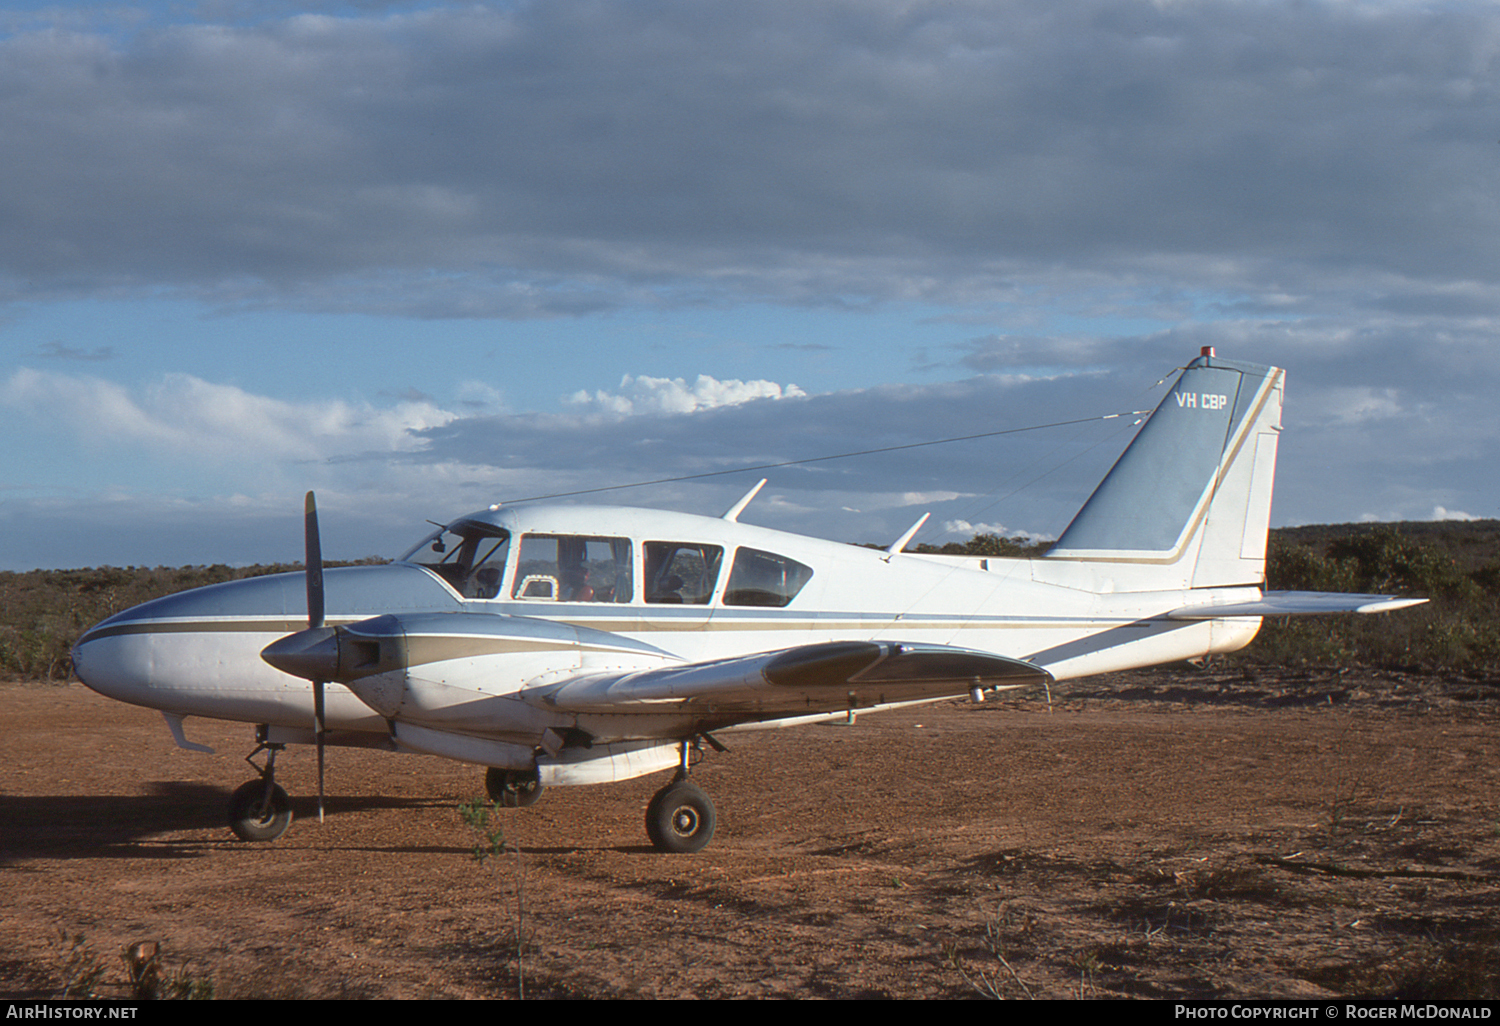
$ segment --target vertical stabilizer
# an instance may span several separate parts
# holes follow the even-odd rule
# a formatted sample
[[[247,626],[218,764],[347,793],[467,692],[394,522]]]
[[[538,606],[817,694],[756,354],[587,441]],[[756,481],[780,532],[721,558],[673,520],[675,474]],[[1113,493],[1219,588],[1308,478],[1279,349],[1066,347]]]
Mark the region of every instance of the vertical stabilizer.
[[[1050,559],[1157,565],[1162,572],[1150,576],[1153,588],[1206,587],[1261,584],[1263,578],[1284,375],[1281,369],[1219,359],[1208,351],[1186,367],[1176,383],[1046,557]]]

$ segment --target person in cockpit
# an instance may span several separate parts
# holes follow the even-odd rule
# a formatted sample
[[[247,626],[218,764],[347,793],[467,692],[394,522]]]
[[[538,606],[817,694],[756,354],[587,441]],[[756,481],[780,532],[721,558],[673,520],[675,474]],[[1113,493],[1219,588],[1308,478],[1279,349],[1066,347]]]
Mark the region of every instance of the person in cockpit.
[[[562,569],[560,575],[562,592],[559,598],[563,601],[593,601],[595,597],[594,589],[589,585],[589,572],[583,565],[576,565]]]

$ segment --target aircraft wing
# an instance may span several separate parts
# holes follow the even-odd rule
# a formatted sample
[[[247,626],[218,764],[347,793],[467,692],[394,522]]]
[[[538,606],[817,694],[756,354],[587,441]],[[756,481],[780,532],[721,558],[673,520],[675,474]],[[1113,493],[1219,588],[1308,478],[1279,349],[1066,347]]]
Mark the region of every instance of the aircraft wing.
[[[817,643],[773,652],[633,672],[590,675],[523,691],[525,700],[558,711],[580,713],[683,710],[717,714],[796,715],[963,695],[974,687],[1008,689],[1044,683],[1053,679],[1046,670],[1033,664],[997,655],[941,645],[862,641]]]
[[[1259,601],[1214,605],[1197,605],[1181,607],[1166,614],[1167,619],[1190,620],[1258,616],[1315,615],[1344,613],[1372,613],[1393,610],[1427,602],[1426,598],[1404,598],[1386,595],[1284,591],[1266,591]]]

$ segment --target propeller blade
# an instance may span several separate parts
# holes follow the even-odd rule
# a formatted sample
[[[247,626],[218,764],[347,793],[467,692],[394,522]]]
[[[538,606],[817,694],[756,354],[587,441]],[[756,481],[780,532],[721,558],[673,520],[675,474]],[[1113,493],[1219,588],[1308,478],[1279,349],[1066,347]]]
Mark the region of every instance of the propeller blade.
[[[323,628],[325,619],[325,602],[320,535],[314,491],[309,490],[305,502],[305,564],[308,620],[309,630]],[[312,681],[318,774],[318,817],[321,824],[324,820],[325,764],[325,681],[318,677]]]
[[[318,817],[321,824],[324,820],[325,764],[325,683],[321,680],[313,680],[314,708],[318,778]]]
[[[307,583],[307,610],[310,629],[323,626],[325,612],[322,557],[315,497],[313,491],[308,491],[305,502],[305,567]]]

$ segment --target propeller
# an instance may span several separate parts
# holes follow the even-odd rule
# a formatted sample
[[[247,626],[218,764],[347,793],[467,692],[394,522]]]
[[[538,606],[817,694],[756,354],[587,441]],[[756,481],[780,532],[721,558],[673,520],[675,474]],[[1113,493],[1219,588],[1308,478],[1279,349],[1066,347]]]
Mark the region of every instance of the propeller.
[[[308,627],[277,640],[262,650],[262,658],[275,668],[310,681],[313,689],[313,707],[318,773],[318,810],[320,823],[324,820],[325,749],[326,735],[325,687],[328,680],[337,679],[340,663],[338,629],[325,626],[325,600],[320,540],[314,492],[308,491],[305,504],[305,567]]]

